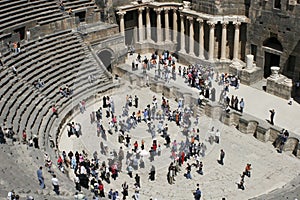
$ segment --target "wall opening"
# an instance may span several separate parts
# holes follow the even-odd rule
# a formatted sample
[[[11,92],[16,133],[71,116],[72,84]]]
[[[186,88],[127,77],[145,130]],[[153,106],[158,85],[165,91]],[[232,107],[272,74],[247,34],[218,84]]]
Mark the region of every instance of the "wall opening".
[[[101,51],[98,55],[99,59],[101,60],[105,67],[109,72],[112,72],[112,67],[113,57],[112,53],[108,50],[105,50]]]

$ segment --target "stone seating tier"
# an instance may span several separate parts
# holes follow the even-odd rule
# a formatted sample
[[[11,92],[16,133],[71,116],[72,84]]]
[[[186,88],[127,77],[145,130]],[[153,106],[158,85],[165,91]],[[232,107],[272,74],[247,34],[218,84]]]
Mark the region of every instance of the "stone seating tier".
[[[55,164],[55,159],[57,158],[51,157],[54,164],[52,169],[56,175],[60,182],[61,186],[61,195],[57,197],[52,190],[51,181],[52,176],[47,171],[44,166],[43,173],[45,180],[46,188],[42,191],[37,187],[38,181],[36,175],[36,171],[39,166],[43,166],[44,164],[43,152],[39,150],[32,147],[28,149],[27,145],[19,145],[15,146],[7,145],[1,145],[0,149],[2,153],[1,156],[2,161],[0,166],[1,186],[2,189],[0,195],[3,197],[7,195],[7,191],[11,191],[13,188],[16,193],[20,195],[21,199],[25,199],[26,195],[31,195],[35,197],[35,199],[48,199],[50,194],[52,199],[71,199],[75,192],[75,188],[66,186],[72,185],[72,181],[64,174],[59,171]]]
[[[27,70],[31,68],[28,68],[24,70],[28,72],[25,74],[23,70],[24,77],[29,76],[30,76],[30,80],[33,76],[32,72],[36,70],[34,69],[39,69],[39,66],[43,66],[43,64],[49,63],[49,65],[51,61],[56,59],[63,58],[68,53],[74,53],[78,50],[76,49],[72,50],[64,54],[58,54],[62,52],[63,52],[64,49],[62,49],[61,52],[56,52],[59,53],[55,56],[49,59],[43,61],[39,63],[40,64],[36,67],[32,67],[31,70]],[[9,90],[6,90],[4,94],[5,94],[4,98],[7,102],[11,96],[14,95],[14,92],[10,92],[8,91],[14,87],[9,87]],[[45,57],[41,56],[38,58],[42,59]],[[53,55],[56,53],[54,52],[50,53]],[[22,71],[21,71],[19,76],[21,76]],[[16,82],[18,81],[16,77],[15,78]],[[50,56],[52,55],[47,55]],[[34,61],[37,62],[39,61]],[[1,111],[0,113],[2,114]]]

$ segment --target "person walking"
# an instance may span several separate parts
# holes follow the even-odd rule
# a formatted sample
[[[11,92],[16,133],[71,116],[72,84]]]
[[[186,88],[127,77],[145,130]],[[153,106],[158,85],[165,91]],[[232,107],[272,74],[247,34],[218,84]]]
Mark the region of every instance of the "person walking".
[[[221,149],[220,152],[220,158],[219,162],[218,160],[219,164],[224,165],[224,163],[225,153],[223,149]]]
[[[53,190],[58,196],[60,194],[59,187],[59,183],[58,179],[57,179],[55,174],[54,174],[52,179],[51,179],[53,187],[54,187],[54,190]]]
[[[44,179],[42,170],[42,166],[39,166],[41,167],[37,170],[37,174],[39,182],[40,188],[43,189],[45,188]]]
[[[269,110],[271,114],[270,115],[270,124],[273,125],[274,125],[274,121],[275,111],[276,110],[273,109]]]

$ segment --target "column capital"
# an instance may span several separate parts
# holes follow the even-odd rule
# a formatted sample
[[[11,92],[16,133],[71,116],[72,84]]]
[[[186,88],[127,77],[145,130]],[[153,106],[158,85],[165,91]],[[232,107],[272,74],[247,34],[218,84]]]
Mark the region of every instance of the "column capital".
[[[139,7],[138,10],[140,12],[141,12],[145,9],[143,7]]]
[[[151,8],[147,7],[145,8],[148,13],[150,10],[150,9]]]
[[[187,18],[189,21],[193,21],[195,19],[191,16],[187,16]]]
[[[227,21],[223,21],[222,23],[221,21],[222,27],[223,28],[227,28],[227,25],[230,23]]]
[[[203,23],[203,19],[201,18],[197,18],[196,20],[198,21],[196,22]]]
[[[185,16],[186,15],[180,14],[180,18],[182,18],[182,20]]]
[[[163,9],[165,13],[168,13],[170,9],[171,8],[165,8]]]
[[[161,12],[162,10],[162,8],[155,8],[154,11],[157,12]]]
[[[126,11],[120,11],[116,13],[120,16],[124,16],[126,13]]]
[[[177,8],[175,6],[173,9],[172,7],[173,13],[175,13],[177,12]]]
[[[235,28],[239,28],[239,27],[241,24],[241,22],[233,22],[233,23],[235,27]]]
[[[216,24],[216,23],[211,21],[207,21],[207,24],[211,27],[209,28],[214,28]]]

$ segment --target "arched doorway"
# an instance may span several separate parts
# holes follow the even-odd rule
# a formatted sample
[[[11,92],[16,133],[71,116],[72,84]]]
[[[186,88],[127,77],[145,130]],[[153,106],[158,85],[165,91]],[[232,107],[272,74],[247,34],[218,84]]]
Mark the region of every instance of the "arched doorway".
[[[264,78],[266,78],[270,76],[271,74],[271,67],[274,66],[279,66],[280,64],[280,55],[282,54],[283,48],[280,42],[277,38],[273,37],[270,37],[263,42],[264,54]]]
[[[102,50],[102,51],[98,53],[99,60],[100,59],[106,68],[109,72],[112,72],[112,64],[114,57],[113,58],[113,54],[110,50],[104,49],[106,50]]]

